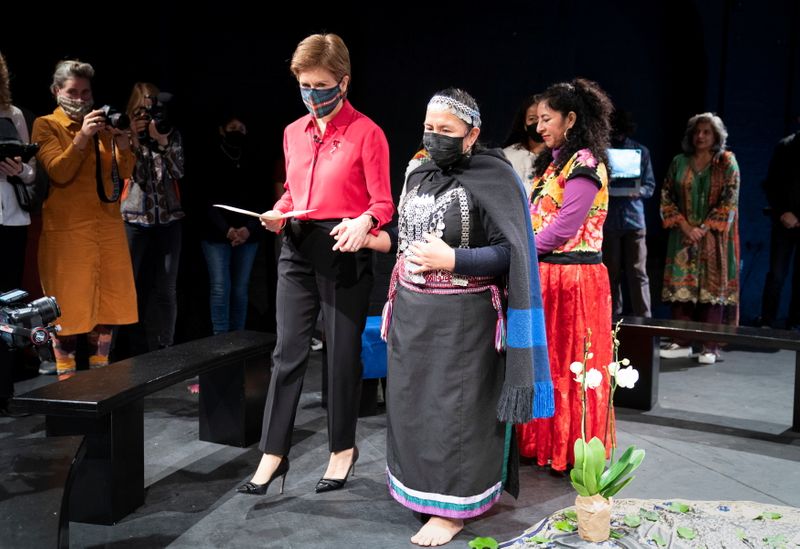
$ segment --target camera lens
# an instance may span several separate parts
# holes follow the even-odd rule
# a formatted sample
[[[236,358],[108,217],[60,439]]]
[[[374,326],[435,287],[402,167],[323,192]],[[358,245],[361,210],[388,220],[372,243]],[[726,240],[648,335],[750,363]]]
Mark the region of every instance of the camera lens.
[[[43,323],[49,323],[53,321],[61,315],[60,309],[54,297],[46,296],[33,301],[28,305],[38,311]]]

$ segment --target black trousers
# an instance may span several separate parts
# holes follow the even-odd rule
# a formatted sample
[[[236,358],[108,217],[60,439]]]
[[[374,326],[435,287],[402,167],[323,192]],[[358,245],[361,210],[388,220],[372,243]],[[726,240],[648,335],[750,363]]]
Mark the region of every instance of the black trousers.
[[[294,422],[308,360],[311,339],[319,310],[322,308],[328,356],[328,422],[329,450],[334,453],[355,446],[355,435],[360,399],[362,368],[360,359],[361,337],[365,324],[372,282],[371,251],[365,250],[355,253],[335,252],[331,250],[335,242],[329,233],[337,221],[305,222],[294,220],[286,226],[279,260],[276,307],[277,311],[277,340],[273,360],[273,369],[265,407],[260,448],[264,453],[285,455],[289,453]]]
[[[800,324],[800,248],[800,228],[787,229],[778,221],[773,221],[771,234],[769,271],[766,278],[762,300],[762,323],[772,325],[777,319],[779,312],[780,299],[787,276],[791,268],[793,272],[791,283],[791,295],[787,321],[787,328],[791,328]]]

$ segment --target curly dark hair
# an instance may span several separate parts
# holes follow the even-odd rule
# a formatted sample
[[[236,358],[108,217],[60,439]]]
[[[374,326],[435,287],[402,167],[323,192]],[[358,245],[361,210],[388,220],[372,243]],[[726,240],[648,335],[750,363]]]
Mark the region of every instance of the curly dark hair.
[[[507,138],[503,144],[503,148],[517,144],[521,144],[527,148],[529,138],[526,129],[527,110],[533,105],[539,102],[539,95],[530,95],[525,99],[516,113],[512,122]]]
[[[563,82],[552,85],[539,96],[540,102],[545,102],[549,108],[559,112],[566,117],[570,111],[576,114],[575,125],[568,131],[569,139],[562,146],[556,164],[557,169],[562,168],[576,152],[582,149],[588,149],[598,161],[607,164],[607,150],[610,142],[610,118],[614,109],[611,100],[596,82],[578,77],[570,82]],[[553,160],[551,149],[547,149],[534,161],[534,171],[537,176],[541,176]]]

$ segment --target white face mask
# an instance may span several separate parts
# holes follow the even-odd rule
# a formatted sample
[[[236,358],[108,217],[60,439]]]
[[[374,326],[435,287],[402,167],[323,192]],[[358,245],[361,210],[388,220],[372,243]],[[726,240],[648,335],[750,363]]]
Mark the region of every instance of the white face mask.
[[[61,95],[57,95],[56,98],[58,105],[62,108],[69,118],[77,121],[81,121],[85,115],[91,111],[93,106],[93,99],[86,100],[74,99]]]

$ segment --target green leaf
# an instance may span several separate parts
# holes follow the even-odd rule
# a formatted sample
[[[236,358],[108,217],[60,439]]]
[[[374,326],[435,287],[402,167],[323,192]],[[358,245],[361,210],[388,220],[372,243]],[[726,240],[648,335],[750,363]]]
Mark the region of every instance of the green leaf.
[[[677,502],[672,502],[669,507],[670,511],[681,513],[686,513],[690,511],[691,507],[683,503]]]
[[[610,466],[611,467],[601,475],[600,482],[600,488],[602,488],[613,483],[618,478],[622,476],[630,460],[632,454],[635,449],[635,446],[629,446],[619,460]]]
[[[570,477],[571,483],[573,487],[579,495],[586,497],[592,496],[591,495],[585,486],[583,480],[583,472],[576,468],[573,468],[570,473]]]
[[[693,529],[686,527],[678,527],[676,531],[679,537],[684,539],[691,540],[696,538],[697,534]]]
[[[610,486],[603,490],[601,493],[602,496],[607,498],[611,497],[615,495],[636,478],[632,476],[618,483]]]
[[[575,440],[574,446],[574,450],[575,462],[574,467],[579,469],[583,469],[585,454],[585,450],[586,444],[584,440],[579,438]]]
[[[784,534],[778,534],[778,535],[766,537],[761,540],[766,543],[771,547],[784,547],[789,542]]]
[[[599,489],[600,479],[606,467],[606,448],[603,444],[603,441],[596,437],[594,437],[589,442],[589,452],[591,455],[591,470],[595,485],[595,494]]]
[[[637,513],[636,515],[632,514],[629,514],[624,517],[623,522],[628,526],[633,528],[637,528],[641,523],[641,518]]]
[[[736,535],[739,540],[743,540],[747,539],[745,531],[743,529],[739,529],[736,531]]]
[[[525,542],[528,543],[540,544],[543,543],[549,543],[551,540],[548,538],[538,534],[534,536],[529,538],[525,538]]]
[[[611,530],[610,533],[610,537],[613,539],[620,539],[624,537],[625,533],[622,531],[615,530]]]
[[[561,520],[563,521],[558,521],[553,524],[554,528],[561,531],[568,532],[573,532],[578,528],[567,520]]]
[[[658,546],[662,546],[662,547],[667,545],[667,543],[660,535],[656,534],[652,534],[649,539],[650,540],[654,541]]]
[[[781,514],[772,512],[764,512],[762,514],[765,519],[777,520],[781,518],[782,516]]]
[[[630,456],[623,462],[624,455],[619,462],[615,463],[610,470],[601,477],[601,485],[599,489],[601,493],[608,486],[616,482],[620,479],[625,477],[639,467],[645,456],[645,451],[641,449],[636,449],[632,446],[627,450],[631,450]],[[605,482],[602,481],[605,476]],[[623,461],[622,465],[618,464]]]
[[[468,546],[473,549],[497,549],[499,544],[494,538],[490,537],[476,537],[468,543]]]
[[[656,512],[643,509],[641,509],[641,515],[646,519],[649,521],[656,522],[658,521],[660,517],[659,516]]]
[[[570,509],[564,512],[564,516],[569,520],[576,522],[578,520],[576,511],[572,509]]]

